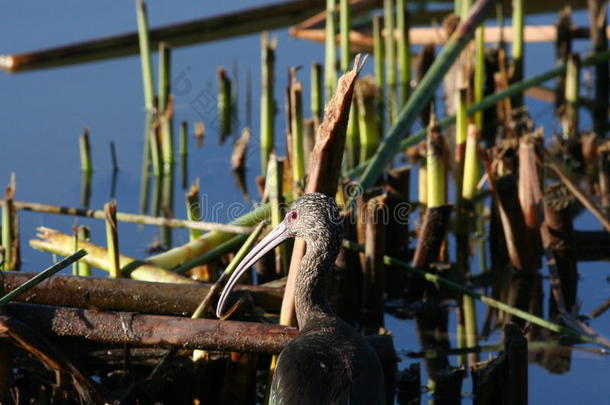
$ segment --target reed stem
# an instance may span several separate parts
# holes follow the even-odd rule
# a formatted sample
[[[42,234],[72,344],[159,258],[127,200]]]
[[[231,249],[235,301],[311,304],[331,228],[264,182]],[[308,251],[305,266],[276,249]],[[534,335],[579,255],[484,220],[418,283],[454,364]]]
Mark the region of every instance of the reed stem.
[[[580,57],[576,54],[569,54],[567,62],[565,96],[565,109],[564,116],[562,120],[563,128],[563,137],[565,140],[574,138],[578,135],[579,115],[579,104],[580,82]]]
[[[266,178],[265,190],[269,192],[269,201],[271,208],[271,225],[275,228],[283,219],[284,213],[282,208],[284,204],[283,191],[283,179],[284,163],[283,159],[278,159],[275,154],[272,154],[269,161],[268,170]],[[275,271],[277,275],[286,275],[289,267],[289,256],[286,244],[282,244],[275,248]]]
[[[316,128],[322,118],[323,114],[322,80],[321,78],[322,74],[322,66],[317,62],[313,62],[311,68],[311,114],[315,121],[316,119]]]
[[[14,193],[15,191],[11,184],[6,188],[6,195],[4,201],[3,200],[2,216],[1,242],[4,249],[3,255],[2,270],[13,270],[15,258],[14,255],[14,242],[15,233],[14,220],[15,216],[14,197]]]
[[[149,31],[146,5],[143,0],[136,0],[136,6],[139,44],[144,94],[145,107],[146,111],[150,113],[154,111],[154,105],[153,101],[154,95],[154,90],[153,75]]]
[[[117,278],[121,277],[120,261],[119,256],[119,245],[116,212],[116,200],[111,200],[110,202],[105,204],[104,206],[106,229],[108,260],[110,264],[109,271],[109,276],[112,278]]]
[[[426,168],[427,167],[427,208],[439,207],[446,204],[446,172],[445,159],[446,151],[445,142],[438,126],[438,123],[434,114],[432,115],[428,129]]]
[[[248,236],[247,234],[240,234],[233,237],[213,248],[203,254],[172,269],[172,271],[178,274],[183,274],[195,267],[205,265],[220,258],[230,252],[234,250],[239,246],[244,243]]]
[[[171,54],[170,47],[164,42],[159,42],[159,78],[158,87],[159,85],[158,94],[158,109],[162,112],[166,110],[168,101],[169,100],[171,79]]]
[[[350,10],[350,0],[340,0],[340,68],[342,72],[348,72],[351,68],[350,64],[352,60],[351,54],[350,43],[351,15]]]
[[[188,220],[193,221],[198,221],[202,219],[201,207],[200,198],[200,183],[198,177],[190,188],[185,197],[186,201],[186,208],[187,216]],[[189,236],[191,241],[198,238],[202,235],[202,231],[197,229],[189,229]]]
[[[408,14],[406,7],[405,0],[396,0],[397,10],[398,48],[399,91],[400,99],[400,106],[405,105],[410,93],[411,71],[411,56],[409,35]]]
[[[163,167],[163,171],[166,175],[173,169],[174,159],[173,121],[173,115],[174,103],[173,96],[169,95],[167,101],[165,109],[159,111],[159,117],[161,125],[162,143]]]
[[[303,181],[305,177],[304,149],[303,144],[303,119],[302,96],[302,84],[298,80],[291,84],[290,92],[291,124],[292,146],[292,156],[291,163],[293,170],[293,182],[298,186],[294,189],[302,189],[300,185]]]
[[[485,27],[482,23],[477,29],[475,33],[475,54],[474,79],[474,103],[480,103],[484,96],[485,76]],[[483,128],[483,112],[481,111],[475,113],[474,120],[475,124],[480,128]]]
[[[394,123],[396,119],[397,113],[396,86],[396,42],[394,36],[395,25],[394,21],[395,11],[395,7],[394,0],[384,0],[384,23],[385,45],[384,49],[386,60],[386,73],[388,89],[389,111],[389,117],[390,123]]]
[[[513,69],[511,77],[511,83],[520,82],[523,78],[523,71],[524,33],[524,0],[512,0],[512,16],[513,36],[512,47]],[[523,98],[522,93],[517,93],[512,99],[512,105],[518,107],[523,104]]]
[[[377,123],[375,117],[375,101],[378,95],[378,90],[370,76],[367,76],[357,81],[355,91],[357,104],[356,114],[358,114],[360,145],[360,161],[364,161],[373,155],[378,146],[381,141]]]
[[[385,118],[385,61],[384,42],[382,34],[382,16],[373,16],[374,58],[374,68],[375,80],[380,93],[377,102],[377,116],[379,133],[384,134]]]
[[[335,19],[336,0],[327,0],[326,13],[325,36],[325,60],[324,65],[325,71],[325,75],[324,79],[325,83],[325,99],[327,103],[330,100],[334,94],[337,83],[336,60],[336,26]]]
[[[263,32],[261,39],[261,88],[261,128],[260,132],[261,158],[261,174],[267,173],[267,165],[269,156],[274,148],[274,136],[275,120],[276,104],[274,96],[275,70],[275,41],[269,41],[268,32]]]
[[[231,96],[231,82],[226,73],[225,69],[221,67],[217,67],[218,93],[218,115],[219,129],[220,143],[223,144],[226,138],[232,132],[231,123],[231,111],[232,107]]]
[[[87,173],[93,172],[92,166],[90,145],[89,136],[89,132],[88,128],[85,128],[79,138],[79,146],[80,152],[81,168],[82,172]]]

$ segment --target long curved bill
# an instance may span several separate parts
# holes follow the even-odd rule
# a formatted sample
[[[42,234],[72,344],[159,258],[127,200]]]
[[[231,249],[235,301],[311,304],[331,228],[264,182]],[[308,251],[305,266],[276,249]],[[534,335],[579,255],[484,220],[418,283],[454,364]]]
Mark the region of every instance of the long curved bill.
[[[218,302],[216,312],[217,317],[220,318],[224,312],[224,308],[229,294],[239,279],[243,274],[247,270],[259,260],[268,252],[291,237],[283,221],[278,226],[274,229],[253,248],[240,263],[234,271],[225,286]]]

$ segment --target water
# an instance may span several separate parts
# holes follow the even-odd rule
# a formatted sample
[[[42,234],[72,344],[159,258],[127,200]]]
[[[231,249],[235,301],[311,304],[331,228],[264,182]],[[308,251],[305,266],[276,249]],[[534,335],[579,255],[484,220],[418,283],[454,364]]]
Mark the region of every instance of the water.
[[[10,75],[0,74],[0,122],[2,126],[2,141],[0,149],[0,184],[7,184],[11,171],[17,174],[17,199],[76,207],[80,205],[81,178],[77,138],[85,126],[90,128],[94,171],[90,207],[100,209],[111,197],[112,173],[108,142],[115,141],[119,165],[115,194],[120,212],[138,212],[140,165],[144,119],[139,57],[133,56],[109,61]],[[224,66],[230,74],[234,61],[238,65],[240,122],[244,123],[245,73],[248,68],[252,73],[253,115],[253,138],[248,157],[247,185],[252,196],[258,198],[253,176],[259,174],[259,152],[257,148],[260,44],[258,34],[174,50],[172,54],[173,85],[176,96],[175,123],[187,120],[192,130],[193,121],[204,121],[207,127],[205,146],[197,150],[193,137],[189,137],[189,179],[200,177],[204,198],[204,220],[225,222],[239,214],[229,208],[244,203],[230,171],[230,142],[223,146],[218,145],[215,126],[216,66]],[[14,2],[5,5],[0,30],[0,53],[9,53],[25,51],[132,30],[135,26],[135,10],[131,2],[79,2],[63,0],[54,2]],[[571,370],[564,375],[553,375],[533,363],[529,369],[530,403],[585,404],[610,404],[610,386],[601,382],[610,369],[608,358],[575,351],[572,355]],[[94,243],[105,245],[104,224],[97,220],[20,212],[23,270],[36,271],[51,264],[52,256],[30,248],[26,242],[35,237],[36,227],[45,226],[69,233],[75,223],[91,226]],[[300,77],[308,90],[308,72],[311,61],[323,61],[323,47],[317,44],[291,39],[284,29],[272,33],[278,36],[276,98],[282,106],[288,66],[303,65]],[[215,2],[184,1],[179,4],[149,1],[149,20],[151,27],[241,9],[244,3],[235,1]],[[599,263],[579,264],[581,278],[578,295],[582,303],[581,313],[588,313],[610,295],[607,267]],[[157,228],[120,223],[120,245],[122,253],[139,258],[146,256],[145,248],[158,234]],[[525,57],[526,77],[551,68],[554,62],[553,44],[527,44]],[[420,350],[413,323],[386,316],[386,327],[393,332],[398,350]],[[550,132],[558,129],[552,117],[552,105],[527,99],[532,116]],[[598,222],[584,213],[576,220],[575,229],[599,229]],[[610,336],[609,313],[590,323],[602,335]],[[185,218],[183,191],[176,189],[176,217]],[[527,23],[549,24],[554,22],[555,15],[528,17]],[[174,230],[174,245],[188,241],[187,231]],[[586,12],[578,10],[573,17],[577,25],[588,24]],[[586,53],[591,49],[587,41],[575,41],[575,51]],[[281,110],[276,119],[276,134],[283,134],[283,116]],[[590,126],[589,113],[581,113],[582,126]],[[417,360],[410,359],[400,362],[400,369]],[[471,391],[470,380],[465,380],[463,392]],[[253,7],[268,1],[256,0],[247,3]],[[478,304],[478,315],[484,314],[485,306]],[[364,72],[370,72],[373,64],[370,60]],[[453,317],[449,330],[456,330]],[[422,383],[427,378],[422,366]],[[462,403],[472,403],[467,395]],[[545,284],[545,298],[550,293]],[[306,115],[309,100],[305,97]],[[495,335],[489,343],[498,342]]]

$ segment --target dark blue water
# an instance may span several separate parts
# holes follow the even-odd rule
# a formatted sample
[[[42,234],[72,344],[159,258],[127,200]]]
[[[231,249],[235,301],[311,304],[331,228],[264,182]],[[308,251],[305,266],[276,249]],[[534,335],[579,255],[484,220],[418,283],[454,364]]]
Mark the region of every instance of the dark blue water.
[[[143,124],[143,99],[139,58],[134,56],[101,62],[11,75],[0,74],[0,125],[2,136],[0,151],[0,185],[7,185],[11,171],[17,174],[17,199],[76,207],[80,205],[81,178],[77,139],[84,127],[90,127],[94,171],[90,207],[100,209],[111,197],[112,173],[108,142],[116,143],[119,167],[115,194],[120,212],[138,212]],[[205,147],[197,149],[193,138],[189,137],[189,179],[199,177],[205,197],[204,220],[225,222],[236,215],[228,211],[230,204],[243,203],[242,196],[235,186],[229,163],[230,142],[221,147],[217,142],[215,97],[217,65],[232,73],[232,64],[237,63],[239,86],[239,122],[245,123],[244,106],[246,69],[251,71],[253,88],[253,139],[258,135],[259,53],[259,35],[176,49],[171,55],[176,99],[175,121],[205,121],[207,129]],[[21,52],[135,29],[136,20],[133,2],[14,2],[4,5],[0,34],[0,53]],[[576,351],[572,355],[571,371],[562,375],[553,375],[536,365],[530,365],[530,403],[583,404],[610,404],[610,385],[605,383],[610,366],[608,358]],[[34,237],[36,226],[45,226],[69,233],[75,223],[91,226],[93,243],[106,244],[103,223],[95,220],[22,212],[20,216],[23,266],[27,270],[40,270],[53,261],[52,255],[31,249],[26,242]],[[299,75],[307,89],[309,64],[314,60],[323,61],[323,46],[289,38],[285,29],[272,33],[278,36],[276,99],[282,103],[288,67],[298,65],[306,67]],[[149,22],[152,27],[202,16],[213,15],[242,8],[244,3],[236,1],[215,2],[185,1],[178,3],[149,1]],[[607,265],[586,263],[579,266],[581,277],[578,294],[582,303],[582,313],[588,313],[610,296]],[[158,229],[120,223],[120,245],[122,253],[140,258],[146,257],[145,248],[158,234]],[[554,63],[553,44],[527,44],[526,49],[526,76],[550,69]],[[394,335],[397,349],[419,351],[413,324],[387,317],[387,327]],[[528,106],[536,122],[544,125],[547,134],[557,130],[552,105],[528,99]],[[247,183],[252,197],[258,198],[253,179],[259,170],[259,152],[253,140],[248,157]],[[592,327],[604,335],[610,336],[609,313],[591,322]],[[576,220],[576,229],[600,229],[599,224],[586,213]],[[183,192],[179,187],[176,191],[176,217],[185,218]],[[556,18],[552,15],[528,17],[527,23],[550,24]],[[175,245],[188,241],[187,231],[177,229],[173,234]],[[591,49],[587,41],[576,41],[576,51],[586,53]],[[586,12],[575,12],[576,24],[587,24]],[[283,117],[281,111],[277,118],[277,134],[283,133]],[[588,112],[581,113],[582,126],[590,126]],[[477,305],[479,318],[486,312],[484,305]],[[463,392],[471,391],[470,380],[465,380]],[[248,1],[248,6],[257,6],[267,1]],[[400,363],[401,369],[415,360],[406,360]],[[453,318],[450,330],[456,330]],[[373,68],[370,60],[366,72]],[[495,335],[490,344],[500,339]]]

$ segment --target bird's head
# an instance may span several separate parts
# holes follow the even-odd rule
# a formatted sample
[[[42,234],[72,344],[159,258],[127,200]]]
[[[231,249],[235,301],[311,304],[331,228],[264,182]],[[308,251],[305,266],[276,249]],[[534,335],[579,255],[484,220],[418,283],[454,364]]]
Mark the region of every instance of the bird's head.
[[[230,292],[242,274],[271,250],[288,239],[294,237],[298,237],[304,239],[310,248],[314,245],[327,246],[331,249],[336,249],[340,241],[341,233],[343,228],[342,219],[337,206],[333,199],[321,193],[309,193],[300,197],[292,203],[283,221],[276,227],[252,249],[240,263],[231,276],[222,292],[218,302],[216,314],[220,318],[224,311],[224,307]]]

